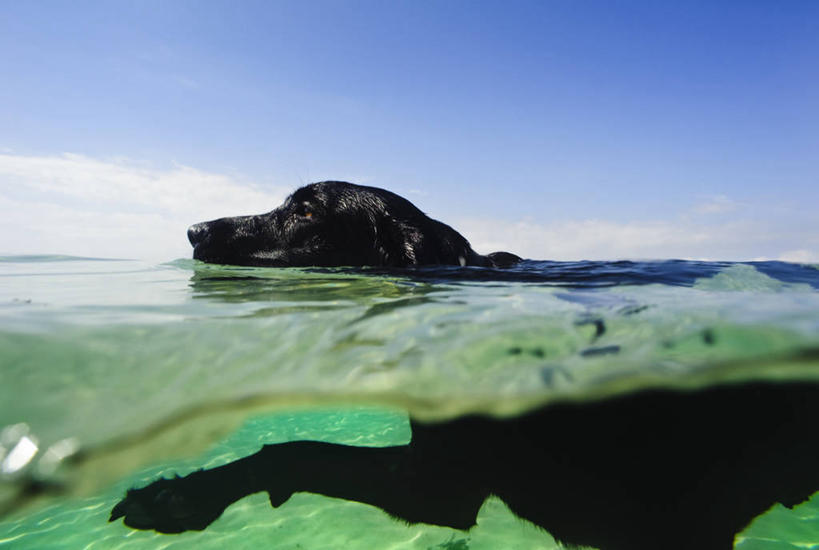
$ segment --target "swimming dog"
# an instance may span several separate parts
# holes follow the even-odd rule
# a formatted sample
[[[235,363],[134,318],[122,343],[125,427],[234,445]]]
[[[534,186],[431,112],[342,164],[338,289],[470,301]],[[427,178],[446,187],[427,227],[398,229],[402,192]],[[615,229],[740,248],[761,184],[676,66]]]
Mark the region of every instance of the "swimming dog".
[[[209,263],[254,266],[284,267],[293,266],[358,266],[403,267],[427,265],[445,265],[507,267],[521,260],[518,256],[505,252],[497,252],[484,256],[475,252],[465,237],[449,226],[429,217],[407,200],[387,190],[337,181],[324,181],[303,186],[290,195],[281,206],[265,214],[223,218],[193,225],[188,230],[188,237],[194,248],[193,258]]]

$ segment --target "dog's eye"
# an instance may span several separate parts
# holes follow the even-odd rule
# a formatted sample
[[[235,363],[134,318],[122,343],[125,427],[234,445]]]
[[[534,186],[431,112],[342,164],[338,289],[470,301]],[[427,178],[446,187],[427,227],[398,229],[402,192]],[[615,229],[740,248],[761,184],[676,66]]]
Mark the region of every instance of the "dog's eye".
[[[313,218],[313,212],[309,203],[305,202],[301,203],[296,210],[296,214],[301,217],[309,219]]]

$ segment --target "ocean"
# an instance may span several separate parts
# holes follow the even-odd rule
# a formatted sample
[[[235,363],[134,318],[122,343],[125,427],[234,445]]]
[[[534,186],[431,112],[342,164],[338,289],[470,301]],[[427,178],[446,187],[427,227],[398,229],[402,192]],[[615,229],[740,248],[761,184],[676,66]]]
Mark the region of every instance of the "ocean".
[[[134,530],[107,517],[129,487],[145,485],[158,477],[222,465],[255,452],[263,445],[304,439],[365,446],[405,445],[411,437],[408,417],[441,422],[472,413],[510,418],[556,402],[588,403],[657,388],[692,390],[749,381],[819,381],[819,266],[774,262],[619,261],[615,262],[524,262],[514,268],[290,269],[214,266],[187,259],[163,263],[54,256],[0,256],[0,548],[29,549],[208,548],[481,550],[560,548],[548,532],[515,516],[499,497],[490,497],[479,511],[477,526],[468,531],[397,521],[374,506],[302,492],[274,511],[262,492],[236,502],[206,530],[169,535]],[[791,509],[775,505],[736,536],[735,549],[819,548],[819,495]]]

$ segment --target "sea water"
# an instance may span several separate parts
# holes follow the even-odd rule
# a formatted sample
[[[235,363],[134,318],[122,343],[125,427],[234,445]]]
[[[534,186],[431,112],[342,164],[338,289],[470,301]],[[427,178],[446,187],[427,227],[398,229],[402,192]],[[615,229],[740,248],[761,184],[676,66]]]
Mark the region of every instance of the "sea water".
[[[263,444],[308,439],[369,446],[406,444],[410,437],[408,414],[435,421],[473,412],[510,416],[556,400],[592,400],[653,387],[694,388],[746,380],[816,380],[819,376],[819,266],[769,262],[526,262],[505,271],[480,268],[358,269],[274,269],[213,266],[185,259],[157,265],[134,261],[44,256],[0,257],[0,548],[108,548],[445,549],[549,549],[559,547],[548,533],[514,516],[499,499],[490,498],[480,511],[477,526],[467,532],[426,525],[409,526],[363,504],[299,492],[275,511],[262,493],[238,501],[205,531],[163,536],[107,522],[109,511],[129,487],[143,485],[160,476],[220,465],[257,451]],[[809,548],[819,546],[819,495],[792,510],[776,505],[736,538],[737,549]],[[21,487],[34,480],[56,489],[35,500],[22,498]]]

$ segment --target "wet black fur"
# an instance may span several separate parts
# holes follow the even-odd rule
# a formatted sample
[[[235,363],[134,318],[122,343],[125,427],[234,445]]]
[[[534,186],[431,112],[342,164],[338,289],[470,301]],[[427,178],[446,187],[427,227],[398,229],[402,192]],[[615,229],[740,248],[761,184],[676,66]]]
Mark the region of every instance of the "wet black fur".
[[[463,265],[493,267],[505,267],[521,260],[511,253],[498,252],[484,256],[477,254],[463,236],[447,225],[430,218],[405,199],[387,190],[335,181],[325,181],[304,186],[294,192],[275,210],[262,215],[224,218],[192,225],[187,236],[194,247],[193,258],[210,263],[276,267],[299,266],[368,266],[401,267],[420,265]]]

